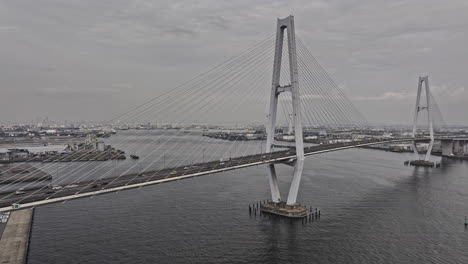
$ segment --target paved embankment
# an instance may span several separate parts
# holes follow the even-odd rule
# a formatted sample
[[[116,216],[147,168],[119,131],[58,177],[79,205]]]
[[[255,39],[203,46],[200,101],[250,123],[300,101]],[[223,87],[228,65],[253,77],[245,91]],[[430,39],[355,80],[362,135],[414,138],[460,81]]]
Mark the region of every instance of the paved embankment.
[[[33,213],[33,209],[25,209],[11,212],[4,231],[1,237],[0,242],[0,263],[19,264],[26,263],[27,252],[28,250],[30,233],[31,229]]]

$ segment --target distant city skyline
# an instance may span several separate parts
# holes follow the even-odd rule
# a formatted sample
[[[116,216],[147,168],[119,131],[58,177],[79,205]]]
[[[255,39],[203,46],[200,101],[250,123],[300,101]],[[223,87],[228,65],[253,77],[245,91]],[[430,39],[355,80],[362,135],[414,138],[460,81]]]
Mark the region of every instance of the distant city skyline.
[[[466,49],[468,41],[468,1],[456,0],[448,2],[432,0],[405,0],[396,2],[363,0],[359,1],[293,1],[286,4],[282,1],[208,1],[187,3],[180,1],[138,1],[110,0],[97,2],[89,0],[66,2],[57,0],[13,1],[0,0],[0,41],[2,45],[0,52],[0,121],[28,122],[38,116],[47,117],[51,120],[90,121],[106,121],[195,76],[275,33],[276,17],[295,16],[297,34],[371,124],[411,124],[418,76],[428,74],[432,91],[448,124],[467,124],[468,101],[467,76],[468,53]]]

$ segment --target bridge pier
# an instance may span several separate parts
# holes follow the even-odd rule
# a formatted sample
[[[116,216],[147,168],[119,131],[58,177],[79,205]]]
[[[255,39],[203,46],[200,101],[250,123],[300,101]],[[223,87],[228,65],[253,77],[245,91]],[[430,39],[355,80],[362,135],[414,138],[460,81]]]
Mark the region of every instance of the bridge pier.
[[[432,103],[430,97],[429,83],[428,76],[423,77],[419,77],[418,87],[416,99],[416,103],[414,116],[413,127],[413,139],[412,146],[415,157],[415,160],[409,161],[410,165],[414,166],[435,167],[437,164],[429,160],[432,150],[434,143],[434,135],[432,111]],[[422,110],[427,110],[428,123],[428,127],[430,135],[430,141],[424,159],[421,159],[417,147],[417,140],[416,142],[417,134],[417,127],[419,112],[424,111]],[[423,84],[424,82],[424,87],[426,99],[426,106],[421,106],[421,95],[423,88]]]
[[[296,203],[301,178],[303,170],[304,160],[304,158],[297,160],[294,169],[293,180],[292,180],[288,196],[287,203],[289,205],[295,205]]]
[[[289,16],[285,18],[277,20],[277,28],[272,83],[272,87],[270,97],[270,103],[268,119],[268,123],[266,129],[267,134],[266,153],[271,153],[274,142],[277,114],[278,102],[280,94],[286,92],[291,92],[293,113],[290,122],[289,132],[292,132],[294,123],[296,159],[291,164],[294,168],[293,176],[287,200],[286,202],[282,201],[280,195],[275,167],[275,164],[268,164],[268,178],[271,192],[272,202],[262,206],[265,212],[272,213],[276,212],[284,216],[300,214],[305,213],[305,207],[296,203],[305,158],[304,151],[301,117],[301,106],[299,85],[294,22],[294,16]],[[289,62],[290,84],[285,86],[280,85],[281,66],[283,45],[285,30],[287,33],[287,39]]]
[[[280,202],[269,202],[261,205],[260,207],[260,211],[265,213],[291,218],[304,218],[308,216],[306,206],[299,204],[288,205],[286,202],[282,201]]]
[[[464,138],[452,138],[450,139],[443,139],[441,140],[442,152],[442,156],[445,157],[456,159],[464,160],[468,160],[468,139]]]
[[[269,174],[269,176],[268,176],[271,193],[272,201],[276,202],[280,202],[281,200],[281,198],[279,190],[277,178],[276,171],[274,164],[268,164]]]

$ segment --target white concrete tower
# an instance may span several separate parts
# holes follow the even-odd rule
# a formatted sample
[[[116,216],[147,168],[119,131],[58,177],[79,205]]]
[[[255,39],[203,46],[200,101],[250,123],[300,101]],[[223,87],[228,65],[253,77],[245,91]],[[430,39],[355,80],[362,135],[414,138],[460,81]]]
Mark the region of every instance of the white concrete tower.
[[[277,113],[278,98],[281,93],[290,91],[292,98],[293,117],[296,153],[296,159],[294,163],[294,173],[289,192],[287,203],[289,205],[295,205],[303,169],[304,157],[303,137],[301,120],[301,107],[298,74],[294,20],[294,16],[289,16],[285,18],[277,20],[277,27],[274,62],[271,93],[267,129],[266,127],[267,136],[266,153],[270,153],[273,145],[275,133]],[[280,87],[280,80],[283,44],[285,32],[287,32],[290,74],[291,84]],[[272,201],[277,202],[281,201],[276,172],[274,164],[268,164],[269,173],[268,175],[272,198]]]
[[[431,154],[434,142],[434,135],[432,115],[431,110],[432,112],[432,103],[430,99],[430,94],[428,77],[426,76],[424,77],[419,77],[419,80],[416,100],[416,104],[413,125],[413,138],[416,138],[417,134],[417,125],[419,112],[424,111],[422,110],[427,110],[428,123],[430,136],[430,141],[424,160],[428,161]],[[421,100],[422,86],[423,82],[425,84],[426,106],[420,106]],[[419,154],[417,148],[416,142],[417,141],[413,140],[413,149],[416,159],[416,160],[420,160]]]

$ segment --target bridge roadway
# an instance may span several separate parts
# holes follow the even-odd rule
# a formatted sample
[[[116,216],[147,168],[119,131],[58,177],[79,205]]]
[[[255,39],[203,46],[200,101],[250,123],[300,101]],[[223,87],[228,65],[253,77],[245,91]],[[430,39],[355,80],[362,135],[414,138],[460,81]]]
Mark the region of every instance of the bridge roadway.
[[[18,196],[16,193],[4,193],[0,198],[0,212],[15,210],[10,206],[15,203],[20,203],[20,208],[25,208],[75,199],[135,188],[193,177],[269,163],[283,163],[296,159],[295,150],[285,150],[269,153],[257,154],[235,158],[222,162],[218,160],[201,163],[145,172],[138,174],[129,174],[118,177],[109,177],[97,180],[84,181],[68,185],[69,188],[65,187],[58,190],[54,190],[50,187],[46,187],[38,190],[28,190]],[[392,139],[375,139],[371,140],[342,143],[318,145],[304,148],[305,156],[363,146],[385,143],[394,143],[414,140],[411,138],[394,138]],[[424,141],[428,139],[419,137],[418,141]]]

